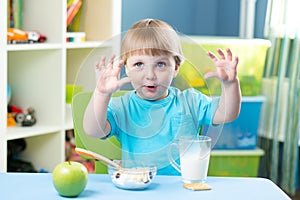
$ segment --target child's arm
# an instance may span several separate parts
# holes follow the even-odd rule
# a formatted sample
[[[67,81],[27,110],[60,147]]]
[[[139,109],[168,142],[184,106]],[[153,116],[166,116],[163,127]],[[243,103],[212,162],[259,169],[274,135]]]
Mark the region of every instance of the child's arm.
[[[227,54],[227,58],[224,53],[221,49],[217,50],[220,57],[219,60],[213,53],[209,52],[207,53],[213,61],[216,67],[216,72],[210,72],[205,74],[205,78],[210,78],[214,77],[219,79],[221,81],[222,91],[218,107],[214,116],[213,120],[213,124],[219,124],[228,122],[232,121],[238,117],[240,111],[241,103],[241,94],[239,81],[237,76],[237,72],[238,58],[237,56],[233,58],[231,50],[228,47],[226,50]]]
[[[88,135],[93,137],[102,138],[106,136],[110,133],[111,128],[109,123],[107,120],[107,111],[109,102],[112,94],[116,91],[121,88],[121,86],[130,81],[128,77],[119,80],[119,75],[124,61],[120,61],[115,67],[114,64],[114,60],[115,56],[112,56],[110,60],[108,65],[105,65],[106,58],[102,56],[100,63],[97,63],[95,67],[96,81],[96,87],[92,95],[91,99],[86,108],[83,121],[83,127],[85,131]]]

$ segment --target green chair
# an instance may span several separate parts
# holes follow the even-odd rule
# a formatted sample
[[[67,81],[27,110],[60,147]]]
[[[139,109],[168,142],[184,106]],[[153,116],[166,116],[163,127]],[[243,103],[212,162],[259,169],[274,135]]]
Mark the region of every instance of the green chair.
[[[115,137],[111,137],[107,139],[103,140],[95,138],[89,136],[84,132],[83,125],[83,118],[85,110],[93,92],[80,92],[73,97],[72,102],[72,112],[74,128],[75,142],[77,147],[78,147],[92,151],[105,156],[111,159],[121,159],[121,150],[120,145],[118,141]],[[99,161],[95,161],[95,173],[107,173],[107,166]],[[124,95],[125,91],[121,91],[114,93],[113,97]],[[91,159],[87,157],[83,158]]]

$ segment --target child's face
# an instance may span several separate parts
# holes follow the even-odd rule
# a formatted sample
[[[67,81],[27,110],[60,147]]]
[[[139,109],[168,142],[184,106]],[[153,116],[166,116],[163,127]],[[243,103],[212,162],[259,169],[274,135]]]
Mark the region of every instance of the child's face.
[[[176,76],[178,72],[178,66],[176,66],[174,57],[169,55],[164,55],[154,56],[143,54],[141,55],[138,54],[130,56],[127,60],[126,69],[127,76],[130,77],[132,85],[136,91],[138,96],[143,99],[152,100],[158,100],[164,98],[168,95],[168,89],[170,86],[172,81]]]

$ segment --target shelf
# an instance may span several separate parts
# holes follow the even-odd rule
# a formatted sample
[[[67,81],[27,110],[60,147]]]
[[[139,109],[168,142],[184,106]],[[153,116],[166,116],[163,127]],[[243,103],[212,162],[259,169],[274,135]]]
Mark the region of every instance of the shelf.
[[[20,138],[25,138],[42,135],[43,135],[61,131],[61,127],[59,126],[55,126],[39,125],[37,124],[31,127],[20,127],[22,126],[11,127],[7,128],[6,135],[7,140],[19,139]]]
[[[46,43],[39,43],[37,44],[11,44],[7,45],[7,50],[10,51],[25,51],[42,50],[60,49],[61,49],[62,45],[58,43],[52,43],[54,44]]]
[[[106,47],[110,47],[111,45],[111,43],[106,41],[86,41],[88,42],[76,43],[75,42],[73,43],[71,42],[66,44],[66,48],[69,49],[73,49],[90,48]]]
[[[73,129],[73,124],[70,105],[66,105],[66,85],[82,81],[90,83],[90,88],[95,86],[93,65],[95,60],[99,60],[101,55],[111,53],[113,49],[119,49],[118,43],[110,39],[115,35],[120,35],[121,25],[121,0],[94,0],[84,1],[80,31],[86,33],[86,42],[78,43],[66,43],[66,37],[67,1],[55,0],[49,1],[27,0],[23,2],[22,18],[22,29],[26,31],[37,30],[48,38],[44,43],[21,44],[8,44],[5,34],[0,34],[0,103],[0,172],[7,172],[7,145],[10,140],[25,138],[27,145],[25,151],[21,153],[20,158],[33,164],[36,169],[44,169],[51,172],[57,164],[65,160],[65,136],[66,130]],[[34,109],[37,123],[30,127],[7,127],[7,99],[6,94],[8,83],[12,92],[10,104],[17,106],[25,112],[30,106]],[[4,17],[0,18],[0,33],[7,33],[8,1],[0,1],[0,12]]]

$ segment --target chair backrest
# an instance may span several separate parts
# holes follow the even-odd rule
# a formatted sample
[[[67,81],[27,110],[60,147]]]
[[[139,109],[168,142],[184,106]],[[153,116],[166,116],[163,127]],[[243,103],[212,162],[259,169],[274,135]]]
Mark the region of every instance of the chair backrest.
[[[73,97],[72,102],[72,112],[74,128],[75,142],[77,147],[83,148],[97,153],[105,156],[111,159],[121,159],[121,150],[120,145],[118,141],[115,137],[111,137],[107,139],[103,140],[95,138],[89,136],[84,132],[83,125],[83,118],[85,110],[93,92],[80,92]],[[100,162],[95,161],[95,173],[107,173],[107,166]],[[116,96],[120,96],[124,94],[124,91],[120,91],[113,95]],[[90,158],[84,157],[88,160]]]

